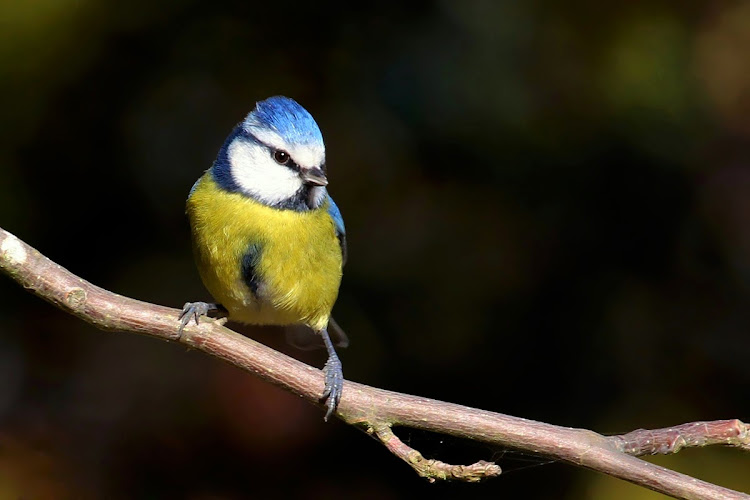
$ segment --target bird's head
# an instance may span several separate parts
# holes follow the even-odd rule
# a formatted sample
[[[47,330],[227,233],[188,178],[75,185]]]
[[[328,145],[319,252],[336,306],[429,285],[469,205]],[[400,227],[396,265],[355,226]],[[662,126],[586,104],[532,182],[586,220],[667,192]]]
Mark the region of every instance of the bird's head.
[[[326,198],[325,148],[319,127],[309,112],[292,99],[280,96],[275,96],[260,102],[235,129],[225,142],[212,169],[215,179],[225,189],[243,194],[267,205],[286,209],[305,210],[318,208]]]

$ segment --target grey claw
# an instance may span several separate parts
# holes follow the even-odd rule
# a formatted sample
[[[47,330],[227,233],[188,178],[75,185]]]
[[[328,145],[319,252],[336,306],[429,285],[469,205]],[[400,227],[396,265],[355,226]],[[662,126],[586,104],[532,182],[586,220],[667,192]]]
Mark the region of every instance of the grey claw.
[[[343,377],[342,364],[336,355],[329,357],[324,366],[325,382],[325,389],[320,401],[326,401],[327,410],[323,421],[327,421],[331,416],[335,412],[340,400],[343,388]]]
[[[205,316],[211,311],[215,309],[216,305],[203,302],[189,302],[184,305],[181,313],[179,317],[181,321],[178,333],[181,335],[185,327],[189,323],[191,319],[195,320],[197,326],[199,323],[199,319],[201,316]]]

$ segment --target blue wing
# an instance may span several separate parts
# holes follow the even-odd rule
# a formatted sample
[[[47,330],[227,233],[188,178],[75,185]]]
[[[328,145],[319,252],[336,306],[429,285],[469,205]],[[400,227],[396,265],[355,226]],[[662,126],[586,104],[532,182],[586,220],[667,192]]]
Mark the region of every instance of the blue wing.
[[[329,194],[328,196],[328,212],[334,222],[336,234],[339,240],[341,248],[343,265],[345,264],[348,256],[346,240],[346,233],[343,218],[339,209]]]

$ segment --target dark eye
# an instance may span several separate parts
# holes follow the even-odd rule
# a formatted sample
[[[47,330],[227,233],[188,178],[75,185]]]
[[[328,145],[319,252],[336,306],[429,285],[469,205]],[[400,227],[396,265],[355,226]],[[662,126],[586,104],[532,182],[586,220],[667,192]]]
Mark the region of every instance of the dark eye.
[[[276,150],[273,154],[273,157],[276,162],[283,165],[287,164],[290,159],[290,155],[284,151],[280,150]]]

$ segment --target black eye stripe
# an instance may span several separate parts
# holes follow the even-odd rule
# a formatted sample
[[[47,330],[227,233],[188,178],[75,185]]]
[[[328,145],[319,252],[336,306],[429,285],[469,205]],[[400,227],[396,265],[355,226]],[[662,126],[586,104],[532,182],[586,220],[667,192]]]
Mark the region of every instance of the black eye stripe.
[[[259,139],[253,134],[244,129],[239,133],[251,141],[268,149],[270,155],[273,160],[294,171],[299,172],[301,171],[301,167],[292,159],[291,155],[285,151],[276,148],[264,142]],[[278,162],[275,157],[277,152],[281,152],[288,155],[288,160],[284,163]]]
[[[275,149],[266,145],[271,153],[271,157],[278,163],[296,172],[300,172],[302,170],[297,163],[293,160],[289,154],[284,151]],[[277,159],[277,155],[281,154],[285,155],[285,161],[282,162]]]

